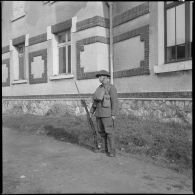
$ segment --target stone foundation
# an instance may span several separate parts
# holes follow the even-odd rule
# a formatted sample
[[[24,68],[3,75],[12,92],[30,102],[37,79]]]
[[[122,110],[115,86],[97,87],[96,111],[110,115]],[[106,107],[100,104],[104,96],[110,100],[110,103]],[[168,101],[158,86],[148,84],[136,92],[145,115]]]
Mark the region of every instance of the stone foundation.
[[[132,115],[140,117],[144,119],[148,119],[157,120],[163,122],[170,122],[185,123],[192,124],[192,100],[184,100],[148,99],[124,99],[120,98],[119,101],[119,113],[128,115]],[[2,100],[3,108],[3,114],[33,114],[37,115],[66,114],[66,113],[78,115],[82,115],[86,114],[84,108],[82,107],[79,99],[58,99],[54,100],[50,99],[29,99],[23,100],[25,99],[12,100],[4,99]],[[85,101],[90,109],[92,103],[90,98]]]
[[[136,116],[141,117],[144,119],[149,119],[158,120],[162,122],[176,122],[181,123],[186,122],[184,123],[192,124],[192,101],[188,100],[140,100],[136,99],[132,100],[127,99],[129,100],[120,100],[119,103],[120,112],[129,115],[127,114],[132,114]]]

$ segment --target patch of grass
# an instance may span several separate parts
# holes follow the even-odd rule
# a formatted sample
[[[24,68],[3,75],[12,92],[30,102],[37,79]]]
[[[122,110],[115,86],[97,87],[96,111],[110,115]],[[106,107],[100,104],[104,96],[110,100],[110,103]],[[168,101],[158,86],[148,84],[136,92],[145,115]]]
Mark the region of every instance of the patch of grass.
[[[176,164],[178,169],[177,170],[188,168],[192,169],[192,127],[188,125],[184,124],[183,125],[175,123],[165,123],[157,122],[149,120],[142,120],[138,118],[133,120],[127,116],[120,116],[120,119],[116,129],[117,137],[119,144],[117,144],[127,152],[144,154],[154,159],[165,159],[168,166],[172,167],[171,163],[172,164]]]
[[[145,155],[156,161],[161,161],[162,159],[166,166],[179,171],[192,168],[192,127],[185,124],[184,125],[173,123],[164,123],[140,119],[134,116],[119,115],[115,123],[116,146],[118,151],[124,151],[125,153]],[[93,138],[93,134],[90,130],[87,121],[86,116],[77,117],[71,114],[42,116],[29,115],[3,115],[3,126],[16,129],[25,132],[37,133],[37,131],[41,129],[44,134],[51,136],[59,140],[73,143],[92,148],[94,145]]]

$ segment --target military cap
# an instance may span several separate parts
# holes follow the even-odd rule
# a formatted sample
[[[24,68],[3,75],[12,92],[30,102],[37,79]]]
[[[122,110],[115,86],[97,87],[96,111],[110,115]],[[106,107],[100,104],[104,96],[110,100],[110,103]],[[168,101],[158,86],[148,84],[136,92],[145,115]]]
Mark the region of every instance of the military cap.
[[[96,77],[102,76],[106,76],[110,77],[110,73],[109,72],[105,70],[103,70],[99,71],[96,75]]]

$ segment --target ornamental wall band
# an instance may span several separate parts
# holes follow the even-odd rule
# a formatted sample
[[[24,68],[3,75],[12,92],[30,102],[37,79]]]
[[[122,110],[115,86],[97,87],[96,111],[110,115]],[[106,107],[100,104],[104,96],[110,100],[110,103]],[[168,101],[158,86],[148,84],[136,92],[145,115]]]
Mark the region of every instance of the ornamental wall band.
[[[114,37],[114,43],[115,43],[126,40],[132,38],[136,36],[140,36],[140,41],[143,41],[144,43],[144,60],[142,61],[140,61],[140,67],[136,68],[129,69],[120,71],[113,72],[114,78],[127,77],[141,75],[146,75],[150,74],[149,67],[149,25],[147,25],[133,30],[131,31],[126,32]]]
[[[76,24],[77,32],[80,31],[90,28],[98,26],[106,28],[109,28],[109,20],[110,19],[99,16],[94,16],[94,17],[86,19],[87,20],[83,20],[79,22]]]
[[[2,81],[2,87],[10,86],[10,60],[9,59],[5,59],[3,60],[2,61],[2,78],[3,76]]]
[[[77,41],[76,46],[76,50],[77,66],[77,78],[78,80],[85,79],[94,79],[96,74],[97,74],[97,71],[93,72],[89,72],[85,73],[83,67],[81,67],[80,60],[80,52],[84,51],[84,45],[92,44],[98,42],[102,43],[107,44],[109,43],[109,39],[105,37],[101,36],[93,36],[95,37],[91,37]]]
[[[113,27],[115,27],[127,22],[131,20],[133,20],[139,17],[149,13],[149,2],[146,2],[131,9],[126,11],[123,13],[118,15],[113,18]],[[90,28],[98,26],[106,28],[109,28],[109,19],[101,16],[94,16],[94,17],[83,20],[77,23],[77,32],[80,31]]]
[[[114,37],[114,43],[115,43],[126,40],[132,38],[136,36],[140,36],[140,41],[144,41],[144,60],[140,62],[140,67],[136,68],[119,71],[114,72],[114,78],[127,77],[141,75],[146,75],[150,74],[149,69],[149,25],[148,25],[126,32]],[[77,41],[76,49],[77,65],[77,78],[78,80],[85,79],[93,79],[97,73],[98,72],[89,72],[85,73],[84,70],[85,69],[81,67],[80,60],[80,52],[84,51],[84,45],[92,44],[98,42],[104,43],[107,44],[109,43],[109,38],[104,37],[100,36],[93,36],[95,37],[91,37]]]
[[[45,33],[29,38],[29,46],[43,42],[47,41],[47,33]]]
[[[124,12],[123,13],[118,15],[114,17],[113,22],[113,27],[115,27],[131,20],[133,20],[141,16],[149,13],[149,2],[145,2],[147,3],[144,3],[133,8]]]
[[[29,53],[29,83],[32,84],[47,83],[47,49],[42,49],[44,50],[41,50]]]
[[[72,27],[72,19],[67,20],[65,21],[51,26],[51,31],[53,34],[58,33],[63,31],[68,30]]]
[[[7,53],[10,51],[9,46],[9,45],[2,47],[2,54]]]
[[[22,35],[22,36],[12,39],[12,43],[14,46],[17,45],[24,43],[25,43],[25,35]]]

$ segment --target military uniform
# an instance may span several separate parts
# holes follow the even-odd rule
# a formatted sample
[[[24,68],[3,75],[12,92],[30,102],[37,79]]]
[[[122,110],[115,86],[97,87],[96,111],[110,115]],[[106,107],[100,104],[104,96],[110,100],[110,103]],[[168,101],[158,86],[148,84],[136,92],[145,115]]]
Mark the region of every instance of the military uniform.
[[[115,143],[114,121],[112,118],[112,116],[116,116],[117,114],[118,108],[118,104],[117,91],[114,85],[113,85],[108,82],[109,83],[103,84],[102,84],[97,88],[104,88],[107,93],[108,93],[110,101],[110,105],[105,107],[103,103],[103,100],[97,100],[94,98],[92,106],[90,110],[91,113],[95,115],[96,119],[97,127],[99,133],[103,140],[106,152],[109,154],[115,155]],[[103,75],[110,76],[108,72],[103,71],[102,73],[102,71],[96,75],[97,77],[101,75]]]

